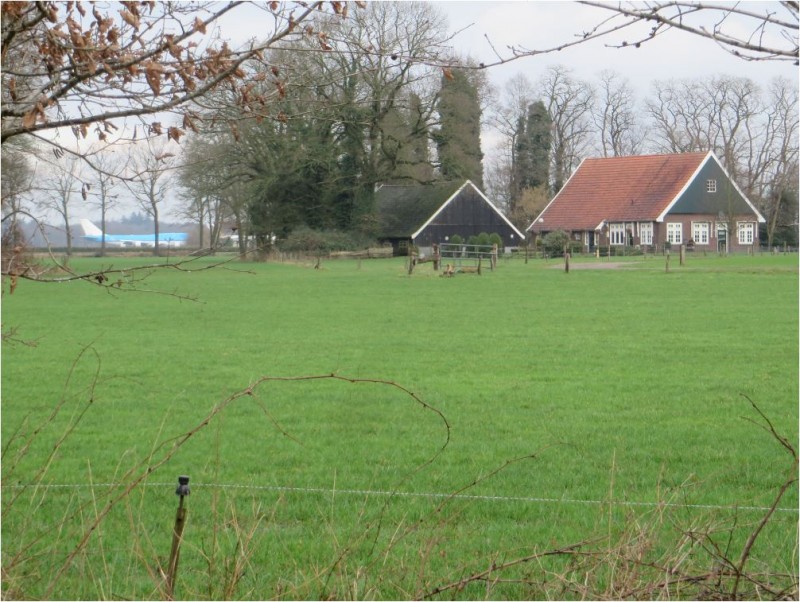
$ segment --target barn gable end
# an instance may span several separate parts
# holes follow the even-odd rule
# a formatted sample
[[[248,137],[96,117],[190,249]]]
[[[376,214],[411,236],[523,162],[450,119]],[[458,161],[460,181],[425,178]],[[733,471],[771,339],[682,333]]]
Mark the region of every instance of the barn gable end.
[[[524,234],[514,227],[488,198],[471,182],[471,181],[441,183],[425,186],[382,186],[376,192],[376,208],[381,229],[380,239],[390,242],[400,255],[404,249],[410,243],[427,250],[434,244],[446,242],[456,234],[465,240],[482,232],[499,234],[505,247],[519,246],[524,241]]]

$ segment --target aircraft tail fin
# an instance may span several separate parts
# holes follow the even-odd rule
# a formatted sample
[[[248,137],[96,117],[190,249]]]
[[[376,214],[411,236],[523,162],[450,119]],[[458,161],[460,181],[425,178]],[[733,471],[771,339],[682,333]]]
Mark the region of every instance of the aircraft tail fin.
[[[84,236],[97,236],[102,237],[103,233],[101,229],[96,226],[90,221],[87,219],[81,219],[80,224],[83,231]]]

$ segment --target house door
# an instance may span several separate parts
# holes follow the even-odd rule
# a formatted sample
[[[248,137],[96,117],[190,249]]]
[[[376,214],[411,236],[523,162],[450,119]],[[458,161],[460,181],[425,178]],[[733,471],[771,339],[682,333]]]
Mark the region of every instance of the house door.
[[[717,240],[718,252],[723,253],[727,253],[727,227],[723,224],[717,224]]]
[[[595,239],[595,232],[591,231],[590,231],[586,233],[586,242],[588,249],[589,252],[593,251],[595,247],[596,242]]]

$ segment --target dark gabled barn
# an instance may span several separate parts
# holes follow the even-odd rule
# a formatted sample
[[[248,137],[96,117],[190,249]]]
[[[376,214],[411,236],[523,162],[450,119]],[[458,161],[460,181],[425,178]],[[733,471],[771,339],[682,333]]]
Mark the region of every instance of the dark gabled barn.
[[[430,185],[383,185],[375,192],[376,208],[379,225],[379,239],[384,242],[390,242],[398,255],[407,254],[409,245],[414,245],[424,252],[429,251],[433,244],[448,242],[455,235],[459,235],[466,241],[469,237],[484,232],[489,234],[496,233],[501,237],[506,248],[521,246],[525,237],[470,180],[462,182],[443,182]]]

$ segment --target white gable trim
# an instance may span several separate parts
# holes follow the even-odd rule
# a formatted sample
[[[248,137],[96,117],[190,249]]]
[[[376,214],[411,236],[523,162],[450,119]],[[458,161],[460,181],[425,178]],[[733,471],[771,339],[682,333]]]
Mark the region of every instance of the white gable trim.
[[[549,208],[566,188],[571,179],[578,173],[586,159],[586,158],[581,160],[579,165],[564,184],[555,196],[535,218],[533,222],[530,224],[526,230],[526,232],[530,232],[531,230],[543,217]]]
[[[525,239],[525,235],[516,228],[490,200],[486,197],[482,191],[469,180],[466,180],[464,184],[457,189],[432,215],[418,230],[411,235],[412,240],[416,239],[427,226],[431,224],[434,220],[461,192],[468,185],[475,189],[482,198],[513,231],[519,236],[521,241]]]
[[[666,216],[671,210],[690,185],[692,184],[699,173],[705,166],[709,160],[714,160],[729,182],[732,183],[735,189],[757,217],[758,223],[765,223],[765,219],[750,201],[732,178],[716,156],[713,151],[709,151],[706,156],[678,193],[661,213],[656,218],[655,222],[663,222]]]

